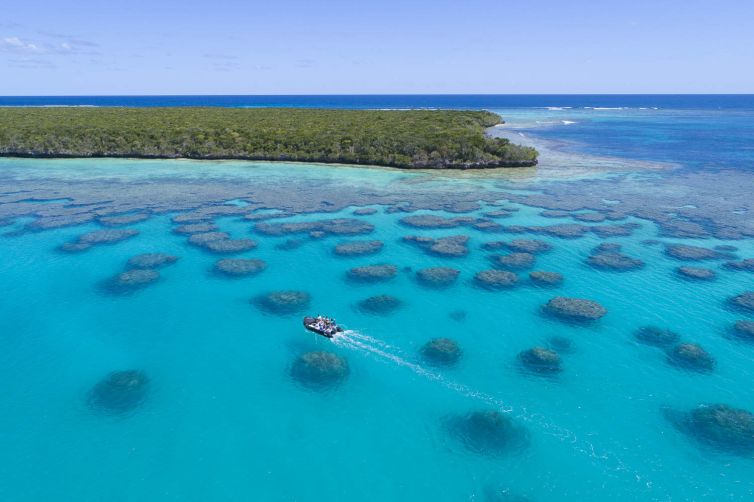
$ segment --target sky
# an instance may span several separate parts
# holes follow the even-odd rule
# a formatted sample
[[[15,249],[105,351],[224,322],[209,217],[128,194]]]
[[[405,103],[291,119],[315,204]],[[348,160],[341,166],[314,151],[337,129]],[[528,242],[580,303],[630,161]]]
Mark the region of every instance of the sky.
[[[747,0],[601,0],[384,0],[378,1],[222,0],[204,1],[182,0],[4,0],[0,12],[0,95],[261,94],[385,94],[694,93],[754,93],[754,2]]]

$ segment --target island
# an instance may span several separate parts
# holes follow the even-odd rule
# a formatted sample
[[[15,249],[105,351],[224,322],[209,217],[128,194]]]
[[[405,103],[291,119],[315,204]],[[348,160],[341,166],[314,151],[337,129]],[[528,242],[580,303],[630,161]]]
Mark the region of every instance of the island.
[[[500,116],[488,111],[446,110],[366,110],[332,109],[187,107],[155,108],[102,107],[0,107],[0,156],[53,158],[68,157],[90,157],[220,159],[356,164],[421,169],[464,169],[533,166],[538,162],[536,149],[513,144],[506,139],[489,137],[485,130],[503,122]]]

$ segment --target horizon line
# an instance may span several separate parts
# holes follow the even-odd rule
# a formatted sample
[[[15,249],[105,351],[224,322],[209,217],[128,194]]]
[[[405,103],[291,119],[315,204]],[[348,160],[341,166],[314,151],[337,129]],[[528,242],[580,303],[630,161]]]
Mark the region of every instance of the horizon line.
[[[32,95],[16,94],[0,95],[0,98],[64,98],[87,97],[194,97],[198,96],[215,97],[344,97],[397,96],[754,96],[754,92],[750,93],[349,93],[335,94],[323,93],[301,94],[274,94],[270,93],[256,94],[38,94]]]

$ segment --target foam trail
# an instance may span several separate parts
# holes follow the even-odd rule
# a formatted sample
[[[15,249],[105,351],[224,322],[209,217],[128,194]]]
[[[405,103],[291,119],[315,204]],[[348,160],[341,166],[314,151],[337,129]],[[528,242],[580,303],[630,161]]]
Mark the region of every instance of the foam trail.
[[[512,406],[493,396],[465,385],[448,379],[444,376],[406,359],[397,354],[388,351],[391,347],[383,341],[349,330],[335,336],[332,340],[338,345],[355,350],[366,352],[411,370],[416,374],[438,383],[468,398],[483,402],[501,412],[510,414],[523,422],[536,425],[546,434],[556,438],[563,442],[571,444],[573,449],[593,459],[603,466],[610,469],[607,473],[612,475],[620,472],[630,474],[635,481],[643,483],[647,488],[652,488],[653,484],[637,471],[626,466],[619,458],[612,454],[598,451],[594,444],[587,440],[579,439],[574,432],[550,422],[544,415],[528,411],[523,407],[516,409]]]
[[[341,333],[335,335],[335,339],[341,339],[342,337],[346,337],[349,339],[355,339],[374,344],[386,348],[394,348],[383,341],[361,333],[351,330],[347,330]]]

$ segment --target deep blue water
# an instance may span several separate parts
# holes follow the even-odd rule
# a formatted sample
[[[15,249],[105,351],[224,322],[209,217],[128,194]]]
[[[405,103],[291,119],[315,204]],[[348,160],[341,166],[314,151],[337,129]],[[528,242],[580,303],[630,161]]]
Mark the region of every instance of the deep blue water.
[[[668,107],[672,100],[661,107],[611,107],[606,109],[553,107],[549,108],[498,109],[511,125],[527,129],[530,134],[556,142],[563,149],[573,152],[584,152],[597,155],[658,161],[678,164],[687,168],[719,169],[728,168],[754,170],[754,146],[751,140],[754,136],[754,111],[744,99],[731,109],[722,109],[712,100],[689,101],[688,106],[695,104],[697,108],[680,108]]]
[[[381,96],[335,97],[15,98],[15,104],[179,104],[384,107],[480,107],[502,112],[513,135],[521,133],[548,149],[548,159],[537,169],[445,174],[316,165],[231,162],[0,159],[0,375],[4,384],[0,399],[0,500],[491,500],[750,500],[754,495],[754,448],[745,434],[732,444],[671,421],[700,405],[720,403],[754,412],[754,343],[733,335],[733,322],[754,319],[754,312],[729,307],[728,298],[754,288],[753,273],[724,267],[724,262],[754,257],[752,129],[754,98],[738,96]],[[229,280],[211,271],[220,256],[192,243],[174,230],[189,217],[213,224],[233,238],[253,238],[258,247],[226,256],[265,260],[267,269],[254,276]],[[534,265],[517,271],[519,285],[496,292],[475,286],[474,274],[494,266],[483,243],[521,238],[545,241],[552,249],[536,256]],[[673,330],[682,341],[698,343],[715,359],[712,371],[696,372],[670,364],[665,350],[637,342],[636,330],[650,325]],[[286,210],[269,224],[351,217],[371,226],[358,236],[264,233],[246,217]],[[148,252],[170,253],[179,261],[160,270],[160,280],[127,294],[105,287],[132,256]],[[109,409],[91,396],[127,398],[128,392],[104,392],[96,386],[110,371],[137,370],[148,377],[142,398],[127,410]],[[603,318],[588,324],[566,323],[543,314],[542,305],[558,295],[596,300],[608,310]],[[347,361],[348,372],[328,389],[318,388],[311,376],[296,371],[297,357],[311,351],[328,351]],[[140,214],[147,219],[115,228],[138,230],[139,235],[79,252],[63,252],[60,246],[92,231],[107,229],[107,216]],[[621,244],[621,253],[644,262],[641,268],[622,272],[594,269],[587,261],[596,245]],[[261,310],[253,299],[275,290],[297,290],[311,294],[309,305],[287,315]],[[443,258],[403,241],[404,235],[443,237],[467,235],[467,255]],[[413,229],[400,220],[416,214],[482,219],[504,225],[487,231],[466,224],[446,229]],[[332,343],[301,328],[302,314],[330,313],[354,330]],[[535,346],[557,347],[562,371],[547,376],[524,368],[518,354]],[[421,353],[425,342],[442,336],[455,340],[463,353],[455,365],[435,366]],[[736,247],[704,261],[679,261],[664,252],[673,243]],[[382,263],[397,266],[392,280],[365,284],[346,279],[350,267]],[[459,270],[458,280],[446,289],[430,289],[418,282],[415,271],[437,265]],[[373,256],[335,257],[335,244],[378,239],[384,247]],[[384,293],[402,301],[396,311],[377,316],[357,306],[363,299]],[[532,269],[560,272],[565,282],[554,288],[535,287],[527,276]],[[681,280],[675,269],[684,265],[708,268],[717,274],[712,281]],[[530,227],[585,224],[583,236],[566,239]],[[477,411],[500,413],[511,429],[464,418]],[[628,224],[624,236],[600,237],[592,228]],[[673,169],[647,169],[644,160],[673,164]],[[569,210],[554,219],[542,213],[544,207]],[[571,349],[552,345],[551,337],[567,338]],[[300,239],[300,248],[280,249],[288,239]],[[685,225],[697,224],[695,238],[684,237]],[[583,222],[583,215],[612,218],[603,222]],[[374,208],[374,214],[353,215],[358,207]],[[562,176],[578,168],[578,182]],[[395,212],[409,203],[416,212]]]
[[[754,109],[754,95],[568,95],[272,95],[166,96],[0,96],[0,106],[133,106],[137,107],[156,106],[220,106],[231,107],[254,106],[276,107],[399,108],[505,108],[538,107],[658,107],[678,109]]]

